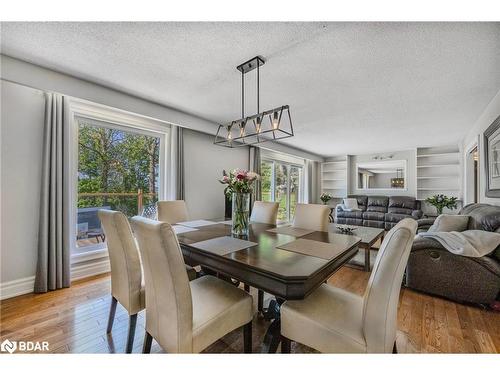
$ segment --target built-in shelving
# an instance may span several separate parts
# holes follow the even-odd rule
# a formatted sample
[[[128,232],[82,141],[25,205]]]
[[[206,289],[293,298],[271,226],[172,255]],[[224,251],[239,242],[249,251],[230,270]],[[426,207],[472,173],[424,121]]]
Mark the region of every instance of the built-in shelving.
[[[457,197],[462,200],[461,167],[461,154],[458,145],[450,145],[452,146],[418,148],[416,157],[417,175],[417,199],[424,200],[428,197],[438,194],[443,194]]]
[[[335,157],[321,164],[321,192],[329,193],[335,198],[333,204],[340,199],[346,197],[347,193],[347,156],[342,156],[340,157]]]

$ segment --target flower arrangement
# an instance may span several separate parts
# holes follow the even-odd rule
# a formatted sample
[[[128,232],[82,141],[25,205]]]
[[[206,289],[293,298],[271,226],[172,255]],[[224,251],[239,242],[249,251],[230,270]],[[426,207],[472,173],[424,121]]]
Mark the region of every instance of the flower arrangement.
[[[257,173],[240,169],[235,169],[230,171],[228,175],[224,169],[222,179],[219,180],[220,183],[228,185],[225,189],[224,192],[227,196],[231,196],[232,193],[251,193],[253,183],[261,177]]]
[[[323,192],[320,197],[320,199],[325,205],[328,204],[329,201],[333,198],[332,195],[327,193]]]
[[[456,197],[449,197],[445,195],[441,194],[426,198],[425,202],[426,202],[435,207],[438,215],[442,215],[443,208],[454,209],[458,208],[457,207],[457,202],[458,198]]]
[[[239,169],[235,169],[228,174],[224,170],[220,183],[227,185],[224,192],[227,197],[232,197],[232,233],[239,237],[248,235],[249,227],[249,217],[250,197],[253,183],[261,177],[257,173]]]

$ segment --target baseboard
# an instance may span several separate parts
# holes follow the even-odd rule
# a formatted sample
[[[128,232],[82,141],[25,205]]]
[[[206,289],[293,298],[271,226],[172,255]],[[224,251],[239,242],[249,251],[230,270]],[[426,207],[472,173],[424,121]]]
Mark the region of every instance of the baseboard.
[[[7,282],[0,283],[0,300],[14,297],[25,294],[32,293],[34,289],[35,276],[32,276]],[[74,281],[88,277],[110,272],[110,267],[109,258],[81,265],[72,265],[71,270],[71,280]]]
[[[88,277],[110,272],[110,267],[109,258],[105,258],[107,259],[93,262],[88,264],[78,265],[73,265],[71,271],[71,280],[74,281],[82,279]]]
[[[1,283],[0,286],[0,300],[2,300],[25,294],[32,293],[34,289],[35,277],[34,275],[29,277],[23,278],[7,282]]]

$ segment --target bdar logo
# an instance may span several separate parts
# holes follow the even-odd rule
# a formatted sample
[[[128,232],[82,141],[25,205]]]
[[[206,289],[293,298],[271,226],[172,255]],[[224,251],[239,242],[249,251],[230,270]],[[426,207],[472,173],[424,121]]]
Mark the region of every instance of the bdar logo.
[[[17,342],[11,342],[11,341],[7,339],[8,340],[3,341],[1,345],[0,346],[0,350],[3,352],[7,352],[12,353],[16,350],[17,346]]]

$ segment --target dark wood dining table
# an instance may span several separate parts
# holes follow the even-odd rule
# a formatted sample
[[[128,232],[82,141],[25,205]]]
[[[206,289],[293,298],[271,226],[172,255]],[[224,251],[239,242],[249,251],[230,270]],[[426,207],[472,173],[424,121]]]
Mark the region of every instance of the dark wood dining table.
[[[197,227],[195,231],[181,233],[177,235],[186,263],[192,265],[201,265],[221,274],[268,293],[275,297],[263,315],[269,320],[273,320],[266,333],[263,348],[263,352],[276,352],[280,339],[280,325],[279,306],[286,300],[304,299],[324,282],[342,266],[357,254],[360,238],[355,236],[330,234],[323,232],[313,232],[299,237],[305,239],[334,244],[339,250],[333,258],[327,259],[277,248],[300,238],[295,236],[270,232],[276,225],[250,223],[249,234],[245,239],[257,244],[222,256],[196,247],[196,243],[203,241],[225,236],[231,236],[231,226],[223,223]],[[213,219],[209,221],[222,221]]]

